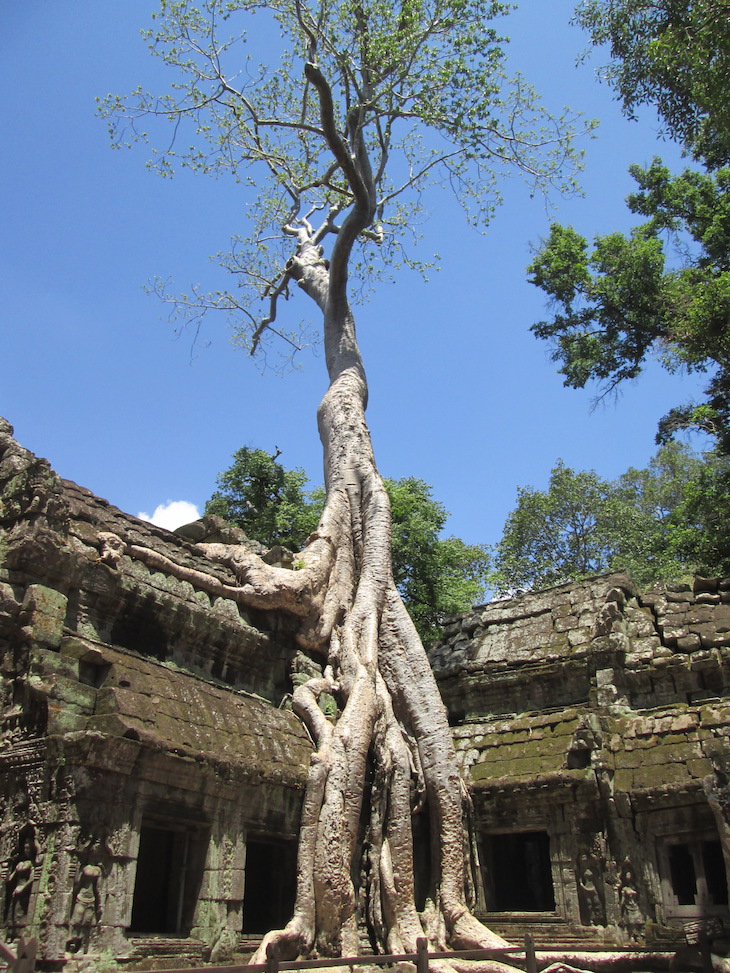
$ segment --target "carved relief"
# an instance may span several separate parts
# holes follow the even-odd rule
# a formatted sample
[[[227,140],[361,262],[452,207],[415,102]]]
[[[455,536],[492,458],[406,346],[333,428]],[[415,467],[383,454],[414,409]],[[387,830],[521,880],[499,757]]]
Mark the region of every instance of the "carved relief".
[[[28,824],[20,830],[17,845],[17,850],[8,863],[5,885],[4,920],[8,929],[9,937],[15,939],[18,929],[27,924],[31,906],[31,896],[33,889],[38,852],[35,834],[35,826]]]
[[[583,925],[598,926],[605,926],[606,922],[603,899],[600,891],[601,871],[599,863],[594,857],[585,855],[580,858],[579,867],[578,889],[581,919]]]
[[[92,929],[100,922],[102,914],[100,888],[102,880],[108,874],[107,861],[111,851],[99,836],[93,836],[80,843],[77,850],[78,862],[77,876],[74,884],[70,925],[71,936],[66,946],[70,953],[88,952]]]
[[[626,932],[631,941],[639,941],[642,936],[645,920],[639,904],[639,896],[634,877],[633,867],[627,857],[622,866],[619,890],[619,901],[620,913],[619,924]]]

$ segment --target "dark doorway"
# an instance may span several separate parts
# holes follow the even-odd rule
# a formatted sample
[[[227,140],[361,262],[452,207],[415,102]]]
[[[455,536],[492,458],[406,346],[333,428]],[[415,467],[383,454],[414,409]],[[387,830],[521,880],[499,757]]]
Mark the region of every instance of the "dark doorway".
[[[432,876],[431,843],[430,820],[427,806],[412,817],[414,884],[414,895],[416,908],[420,913],[424,910],[428,896],[432,894],[431,884]]]
[[[697,892],[696,878],[693,858],[689,845],[677,843],[670,846],[669,851],[669,860],[672,888],[677,900],[677,905],[694,905]]]
[[[174,935],[188,935],[202,874],[204,847],[200,834],[189,829],[165,827],[161,824],[143,823],[141,828],[130,932],[140,934],[150,933]]]
[[[681,914],[689,916],[728,906],[728,891],[724,859],[720,840],[695,838],[686,841],[672,839],[665,847],[671,893],[667,904],[670,910],[682,910]]]
[[[292,918],[296,892],[296,842],[259,837],[252,837],[247,840],[242,932],[247,935],[263,934],[272,929],[282,927]]]
[[[702,858],[707,889],[710,902],[715,905],[728,905],[728,890],[724,859],[720,841],[702,841]]]
[[[549,838],[547,832],[487,834],[482,837],[481,860],[487,910],[491,912],[554,912],[555,906],[550,857]]]

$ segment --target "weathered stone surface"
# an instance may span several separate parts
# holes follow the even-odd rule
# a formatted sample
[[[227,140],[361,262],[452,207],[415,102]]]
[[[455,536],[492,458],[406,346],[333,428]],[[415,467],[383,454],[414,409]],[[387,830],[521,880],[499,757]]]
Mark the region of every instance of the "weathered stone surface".
[[[311,740],[285,704],[292,686],[321,671],[321,663],[296,648],[293,623],[272,613],[244,611],[235,602],[129,557],[127,544],[142,547],[231,585],[237,581],[226,567],[206,561],[195,541],[246,542],[233,528],[207,519],[173,534],[128,516],[50,469],[14,442],[6,424],[0,423],[0,654],[3,676],[0,772],[5,802],[0,813],[0,869],[11,876],[23,835],[31,835],[37,849],[33,891],[21,928],[41,935],[43,961],[58,969],[68,953],[77,876],[94,835],[102,844],[104,906],[90,934],[89,951],[128,960],[138,955],[131,932],[141,887],[155,880],[148,868],[150,834],[185,894],[176,904],[187,949],[227,958],[244,926],[245,897],[257,878],[248,872],[247,847],[295,840],[303,785],[312,753]],[[450,716],[460,770],[472,793],[476,834],[487,880],[476,888],[479,909],[529,914],[536,901],[500,908],[500,847],[510,848],[510,869],[531,876],[525,887],[550,886],[538,909],[603,944],[628,942],[620,906],[622,862],[631,861],[643,917],[662,924],[675,923],[666,842],[720,839],[730,862],[729,797],[724,796],[730,771],[730,580],[702,579],[640,593],[625,575],[614,574],[482,606],[448,621],[430,656]],[[579,890],[588,868],[599,892],[601,909],[590,918]],[[539,849],[543,879],[529,869]],[[193,883],[188,887],[177,862],[184,859]],[[320,700],[326,714],[335,700]]]

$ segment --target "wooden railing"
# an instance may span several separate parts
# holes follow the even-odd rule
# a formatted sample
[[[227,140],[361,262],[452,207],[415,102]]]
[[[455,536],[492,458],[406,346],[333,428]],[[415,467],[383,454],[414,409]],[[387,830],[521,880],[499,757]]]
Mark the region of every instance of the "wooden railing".
[[[21,933],[15,950],[0,940],[0,963],[7,964],[8,973],[34,973],[37,950],[37,940],[33,938],[26,941]]]
[[[508,947],[459,951],[429,952],[426,938],[417,939],[417,953],[403,954],[381,954],[284,962],[279,960],[270,944],[267,950],[267,962],[263,964],[212,966],[166,970],[165,973],[281,973],[285,971],[313,970],[339,967],[386,966],[407,962],[415,964],[417,973],[428,973],[430,961],[455,959],[468,960],[481,960],[494,959],[503,961],[510,965],[510,957],[520,957],[521,961],[517,968],[528,973],[537,973],[535,950],[532,936],[528,933],[525,937],[525,947]]]

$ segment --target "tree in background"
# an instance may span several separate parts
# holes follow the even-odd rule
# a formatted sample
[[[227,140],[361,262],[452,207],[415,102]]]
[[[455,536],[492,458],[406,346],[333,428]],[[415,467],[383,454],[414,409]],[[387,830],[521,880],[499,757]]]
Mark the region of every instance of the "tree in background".
[[[291,570],[270,566],[244,546],[206,545],[205,552],[237,573],[236,597],[246,605],[289,612],[299,620],[298,643],[321,662],[322,674],[294,690],[293,707],[305,722],[317,748],[302,804],[295,913],[285,928],[266,935],[254,961],[261,962],[270,944],[283,960],[307,954],[354,956],[360,949],[356,906],[362,905],[374,940],[389,952],[413,952],[424,931],[433,945],[486,946],[504,943],[473,916],[466,903],[461,785],[450,728],[422,643],[404,606],[391,569],[391,505],[377,469],[365,417],[368,393],[350,300],[350,277],[369,283],[393,260],[408,260],[402,245],[432,184],[453,188],[475,224],[484,227],[497,201],[496,183],[501,173],[522,172],[535,189],[573,186],[570,125],[546,116],[524,78],[507,76],[502,44],[491,22],[505,7],[495,0],[348,0],[334,3],[327,0],[209,0],[203,5],[163,0],[149,39],[152,52],[176,70],[169,92],[158,97],[138,89],[127,99],[111,96],[102,104],[117,145],[141,136],[159,119],[174,126],[152,163],[165,175],[178,163],[215,176],[226,174],[258,192],[251,231],[235,240],[222,261],[243,289],[234,292],[171,298],[182,318],[197,321],[212,308],[234,315],[239,340],[254,352],[276,332],[297,348],[299,337],[278,323],[283,298],[298,290],[321,322],[329,386],[317,414],[324,455],[326,499],[321,519]],[[432,850],[429,907],[419,915],[414,896],[412,813],[427,806]],[[259,65],[248,52],[264,36],[280,48]],[[323,693],[334,694],[339,706],[336,723],[326,720],[317,703]],[[200,585],[214,586],[217,579],[201,574]],[[154,552],[136,552],[154,563]]]
[[[617,570],[628,572],[642,586],[661,580],[676,580],[694,573],[724,574],[730,566],[730,530],[726,527],[728,458],[713,454],[697,455],[681,442],[670,442],[661,447],[646,469],[630,469],[615,481],[605,480],[592,471],[574,471],[560,462],[552,469],[548,489],[542,492],[529,487],[519,488],[517,506],[507,519],[501,540],[495,547],[495,573],[491,581],[501,593],[551,586],[594,574]]]
[[[616,549],[615,520],[622,507],[609,483],[593,472],[576,472],[559,461],[551,472],[548,489],[540,492],[531,487],[519,487],[517,506],[507,518],[502,538],[496,547],[495,568],[495,585],[501,593],[514,593],[522,590],[548,587],[607,570]]]
[[[485,545],[468,545],[456,537],[440,537],[449,515],[443,505],[432,497],[432,488],[420,479],[410,477],[397,480],[385,478],[383,482],[390,501],[392,525],[392,563],[394,580],[422,640],[436,637],[440,618],[463,611],[484,599],[488,577],[489,555]],[[217,476],[218,488],[206,503],[205,512],[221,516],[240,527],[252,538],[269,547],[279,544],[299,551],[316,527],[324,507],[325,494],[323,489],[306,490],[307,475],[301,469],[287,470],[271,455],[262,450],[243,447],[234,454],[232,466]]]
[[[314,491],[305,490],[308,477],[302,469],[286,470],[277,460],[278,452],[272,456],[265,451],[244,446],[235,452],[232,465],[216,477],[218,488],[206,503],[204,513],[218,515],[241,528],[251,538],[270,548],[276,545],[281,545],[293,551],[299,551],[316,528],[324,505],[324,493],[321,489]]]
[[[704,401],[676,406],[660,422],[658,442],[665,441],[680,429],[699,429],[714,437],[720,450],[730,453],[730,168],[730,20],[725,3],[714,0],[649,2],[645,0],[586,0],[578,6],[577,21],[589,30],[594,44],[609,43],[613,59],[605,75],[621,97],[626,114],[632,115],[639,104],[656,107],[667,133],[703,164],[706,171],[687,170],[675,177],[657,158],[647,169],[634,164],[630,169],[639,189],[628,197],[629,211],[645,218],[628,236],[616,233],[596,237],[592,246],[572,228],[555,225],[528,269],[529,280],[544,290],[556,311],[553,319],[532,326],[536,336],[550,341],[566,385],[578,388],[597,380],[601,395],[616,390],[624,380],[638,376],[649,357],[656,356],[669,371],[705,372],[710,376]]]
[[[665,134],[688,148],[694,156],[714,168],[730,164],[730,29],[726,0],[583,0],[576,10],[576,21],[589,31],[594,46],[609,46],[612,60],[602,73],[622,100],[624,113],[633,118],[639,105],[655,106],[663,123]]]
[[[443,616],[464,611],[484,600],[489,574],[490,558],[486,545],[469,545],[456,536],[441,537],[449,514],[443,505],[432,497],[432,488],[420,479],[409,477],[398,480],[385,479],[384,483],[389,497],[392,514],[392,554],[394,581],[423,640],[434,638],[438,633],[438,626]]]
[[[623,381],[639,376],[648,358],[656,355],[668,371],[686,370],[711,374],[705,402],[677,406],[660,421],[659,438],[663,442],[679,429],[696,428],[712,435],[722,450],[730,451],[730,168],[713,174],[687,171],[674,179],[658,159],[648,168],[630,167],[641,189],[627,199],[630,211],[649,217],[628,236],[618,233],[597,237],[592,246],[572,228],[553,224],[550,235],[528,268],[529,280],[544,290],[557,310],[553,319],[532,326],[535,335],[553,342],[553,360],[560,362],[565,386],[579,388],[596,379],[604,394],[616,390]]]

